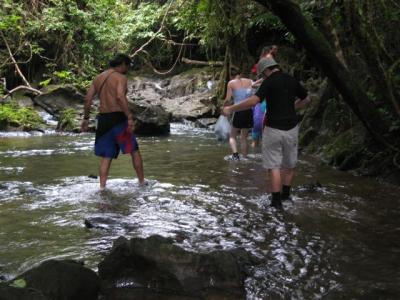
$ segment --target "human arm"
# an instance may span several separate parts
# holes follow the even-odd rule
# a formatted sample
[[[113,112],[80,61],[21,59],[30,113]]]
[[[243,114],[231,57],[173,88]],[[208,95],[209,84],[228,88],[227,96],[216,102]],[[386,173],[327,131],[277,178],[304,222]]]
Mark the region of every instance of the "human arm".
[[[81,125],[81,130],[82,132],[86,132],[88,130],[88,126],[90,115],[90,111],[93,99],[96,93],[96,90],[94,84],[92,83],[85,97],[84,102],[84,110],[83,119]]]
[[[258,88],[261,84],[263,82],[264,78],[261,78],[255,81],[252,81],[252,88]]]
[[[304,99],[299,99],[295,101],[295,110],[299,110],[303,108],[308,104],[312,101],[311,100],[310,96],[307,95]]]
[[[231,100],[233,92],[232,89],[230,81],[227,86],[227,90],[225,99],[222,106],[226,106]]]
[[[298,82],[297,81],[296,93],[297,99],[295,102],[295,110],[298,110],[304,108],[307,104],[311,102],[311,98],[309,96],[305,88]]]
[[[133,129],[133,118],[128,106],[128,100],[126,96],[127,88],[127,79],[125,76],[118,80],[116,97],[121,109],[127,117],[128,121],[128,126],[132,131]]]
[[[226,116],[231,114],[234,112],[241,111],[252,108],[254,106],[258,103],[260,102],[260,98],[256,95],[253,95],[241,102],[233,105],[224,107],[222,113]]]

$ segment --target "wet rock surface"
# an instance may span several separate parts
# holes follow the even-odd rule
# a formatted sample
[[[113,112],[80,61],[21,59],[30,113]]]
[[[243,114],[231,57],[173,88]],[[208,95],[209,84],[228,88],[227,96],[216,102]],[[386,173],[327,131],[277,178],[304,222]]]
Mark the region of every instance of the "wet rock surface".
[[[166,79],[155,79],[139,76],[130,79],[127,97],[133,102],[140,105],[160,105],[166,112],[171,114],[173,121],[180,121],[184,119],[191,120],[195,120],[199,118],[211,117],[215,116],[217,103],[212,86],[213,81],[210,72],[206,67],[202,69],[196,69],[185,72]]]
[[[220,299],[245,299],[244,281],[246,277],[246,266],[253,263],[251,256],[243,250],[229,251],[214,251],[206,254],[187,251],[173,244],[173,240],[159,236],[152,236],[146,239],[136,238],[129,240],[122,237],[115,241],[112,250],[99,265],[99,274],[105,285],[103,286],[105,295],[111,297],[112,294],[127,294],[127,287],[135,293],[142,293],[142,288],[148,288],[150,293],[156,292],[168,297],[163,299],[173,299],[171,295],[177,295],[183,299],[211,299],[216,296]],[[123,297],[120,299],[129,299]]]
[[[46,111],[52,115],[59,115],[59,113],[65,109],[69,108],[73,108],[77,110],[83,111],[84,95],[77,90],[74,86],[70,85],[65,85],[63,86],[54,86],[46,88],[41,95],[36,96],[34,99],[35,104],[41,107]]]
[[[170,131],[170,122],[171,116],[159,105],[153,105],[149,103],[139,102],[141,103],[134,102],[130,99],[128,104],[131,111],[134,117],[135,127],[135,133],[141,135],[167,135]]]
[[[9,286],[8,284],[2,283],[0,285],[0,300],[50,300],[52,299],[45,297],[40,291],[30,288],[24,288]]]
[[[23,279],[26,283],[26,289],[22,292],[11,289],[7,291],[13,295],[28,295],[31,293],[37,298],[25,298],[28,299],[35,299],[70,300],[83,299],[88,300],[93,299],[97,299],[98,292],[100,287],[100,282],[98,277],[95,272],[85,267],[80,263],[68,260],[61,261],[53,260],[48,260],[38,266],[31,269],[16,278],[16,280]],[[46,298],[40,298],[40,295],[44,295]],[[33,294],[32,290],[36,291]]]
[[[247,252],[241,249],[200,253],[187,251],[176,245],[172,239],[155,235],[147,238],[133,238],[129,240],[123,237],[117,239],[109,253],[99,265],[99,275],[84,266],[80,262],[69,260],[48,260],[11,280],[0,284],[0,300],[26,300],[57,300],[136,299],[181,300],[212,299],[225,300],[232,299],[246,299],[245,280],[249,275],[250,267],[260,262]]]

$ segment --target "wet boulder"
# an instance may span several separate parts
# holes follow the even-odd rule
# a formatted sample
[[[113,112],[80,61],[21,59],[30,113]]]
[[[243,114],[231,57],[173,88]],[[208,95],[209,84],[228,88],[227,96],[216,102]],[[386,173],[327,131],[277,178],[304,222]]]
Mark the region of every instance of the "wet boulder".
[[[49,86],[44,89],[42,94],[35,97],[34,100],[35,104],[41,107],[51,115],[58,115],[64,110],[69,108],[73,108],[79,111],[83,110],[84,99],[84,95],[79,92],[74,86],[70,85],[66,85],[62,86]]]
[[[216,97],[209,91],[204,91],[185,96],[174,98],[164,98],[162,105],[166,111],[172,114],[174,120],[180,121],[184,119],[191,120],[195,120],[201,118],[207,118],[215,116],[216,110]]]
[[[85,267],[80,263],[69,260],[60,261],[54,260],[48,260],[38,266],[31,269],[16,278],[16,280],[22,279],[26,284],[26,288],[39,291],[49,299],[56,300],[76,300],[78,299],[93,300],[97,299],[100,286],[100,280],[95,272]]]
[[[245,299],[244,281],[246,277],[246,267],[254,263],[250,254],[243,250],[227,251],[215,251],[208,253],[198,253],[186,251],[174,244],[172,239],[165,238],[158,236],[152,236],[146,239],[140,238],[133,238],[129,241],[122,237],[116,240],[111,251],[99,265],[99,275],[104,283],[103,290],[106,296],[117,293],[126,293],[128,289],[135,293],[144,293],[143,289],[147,289],[148,293],[158,292],[166,297],[172,295],[177,295],[184,298],[199,297],[203,299],[211,299],[216,296],[220,299]]]
[[[195,68],[174,76],[170,80],[169,84],[166,88],[165,98],[163,99],[162,106],[169,112],[171,112],[175,120],[180,120],[184,119],[193,120],[200,118],[212,117],[215,116],[216,108],[216,102],[215,91],[213,91],[209,84],[213,80],[212,71],[210,68]]]
[[[15,103],[20,107],[33,107],[34,105],[34,103],[31,97],[33,95],[31,95],[25,91],[17,91],[10,96],[12,97],[7,97],[7,101],[11,101]]]
[[[177,98],[189,95],[196,93],[200,93],[205,92],[209,90],[207,83],[213,79],[212,73],[212,69],[205,67],[207,68],[194,68],[176,75],[171,78],[170,79],[168,86],[166,86],[166,97],[171,98]]]
[[[170,130],[170,123],[171,115],[167,112],[159,105],[155,105],[141,101],[141,102],[129,100],[128,102],[129,108],[134,116],[135,128],[135,133],[142,135],[164,135],[169,134]]]
[[[128,99],[138,104],[148,106],[152,105],[161,106],[167,113],[171,114],[173,120],[180,121],[184,119],[193,120],[200,118],[211,117],[215,116],[217,103],[212,86],[213,71],[208,68],[196,68],[174,76],[168,79],[153,78],[138,76],[131,78],[128,83]]]
[[[51,299],[46,297],[39,291],[31,288],[17,287],[9,285],[10,284],[1,283],[0,286],[0,300],[49,300]]]

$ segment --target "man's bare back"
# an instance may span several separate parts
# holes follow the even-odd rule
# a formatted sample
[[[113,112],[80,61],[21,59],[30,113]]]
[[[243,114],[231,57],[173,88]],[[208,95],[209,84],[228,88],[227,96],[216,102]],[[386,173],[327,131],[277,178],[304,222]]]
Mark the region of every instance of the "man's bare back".
[[[126,76],[112,69],[109,69],[100,74],[94,79],[93,84],[97,94],[100,92],[98,95],[100,99],[100,103],[99,112],[102,113],[115,112],[120,111],[124,111],[124,109],[121,105],[120,99],[118,98],[119,94],[126,95],[127,89],[127,80]]]
[[[125,75],[129,68],[126,64],[122,64],[115,67],[113,67],[99,74],[93,81],[85,98],[84,113],[84,119],[81,126],[82,131],[87,131],[88,127],[88,122],[90,115],[90,110],[94,96],[98,94],[100,101],[99,113],[123,112],[126,116],[128,120],[129,127],[132,128],[133,124],[132,116],[128,106],[128,101],[126,97],[127,89],[127,79]]]

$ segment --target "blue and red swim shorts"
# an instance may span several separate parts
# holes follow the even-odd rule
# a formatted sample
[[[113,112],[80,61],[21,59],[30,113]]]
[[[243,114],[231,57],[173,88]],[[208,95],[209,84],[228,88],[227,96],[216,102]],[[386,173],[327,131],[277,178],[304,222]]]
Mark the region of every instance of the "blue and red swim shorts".
[[[126,115],[122,112],[113,112],[109,113],[100,113],[97,117],[97,123],[95,143],[95,155],[98,156],[110,158],[117,158],[120,151],[124,154],[135,152],[139,150],[139,147],[136,139],[133,133],[128,128],[128,123]]]

